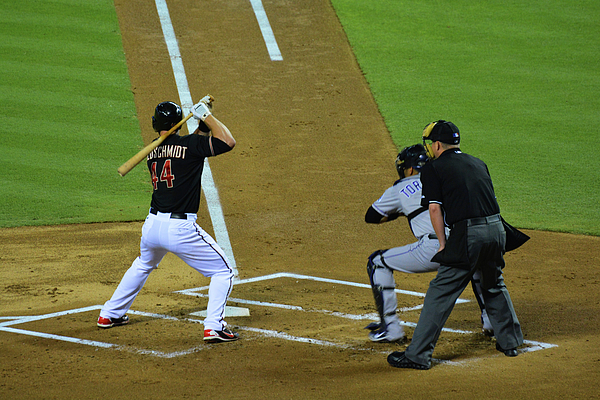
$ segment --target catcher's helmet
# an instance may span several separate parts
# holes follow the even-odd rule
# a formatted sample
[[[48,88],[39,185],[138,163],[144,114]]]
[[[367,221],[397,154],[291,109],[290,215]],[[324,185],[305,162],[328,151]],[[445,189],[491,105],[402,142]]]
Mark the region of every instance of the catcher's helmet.
[[[421,170],[429,160],[429,158],[423,145],[417,144],[405,148],[399,153],[396,159],[395,163],[398,174],[401,179],[405,177],[404,170],[411,167],[416,171],[420,172]]]
[[[181,107],[175,103],[170,101],[162,102],[157,105],[154,116],[152,118],[152,123],[153,129],[157,132],[168,130],[181,121],[183,117],[183,115]]]

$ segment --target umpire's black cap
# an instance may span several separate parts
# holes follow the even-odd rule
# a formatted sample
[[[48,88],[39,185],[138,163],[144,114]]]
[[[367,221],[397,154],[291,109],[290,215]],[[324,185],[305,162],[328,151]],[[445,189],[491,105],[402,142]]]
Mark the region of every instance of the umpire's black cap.
[[[424,130],[423,135],[423,140],[439,141],[443,143],[451,144],[456,145],[460,143],[460,134],[459,130],[455,124],[449,121],[442,120],[438,120],[427,125]]]

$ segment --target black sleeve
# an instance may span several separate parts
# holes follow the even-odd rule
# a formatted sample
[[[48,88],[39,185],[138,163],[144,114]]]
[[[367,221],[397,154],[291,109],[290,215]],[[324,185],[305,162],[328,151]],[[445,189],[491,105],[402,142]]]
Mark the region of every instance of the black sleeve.
[[[441,186],[438,179],[433,166],[431,162],[422,169],[421,173],[422,193],[421,202],[421,206],[428,208],[431,201],[436,202],[441,204],[442,198],[440,192],[440,188]]]
[[[204,121],[200,120],[199,119],[199,124],[197,130],[198,128],[201,132],[208,133],[211,131],[205,123]]]
[[[370,206],[365,215],[365,222],[368,223],[378,224],[382,222],[381,220],[387,216],[381,214],[377,211],[371,206]],[[389,216],[387,221],[392,220],[398,218],[399,214],[395,214],[394,216]]]
[[[210,137],[212,153],[214,156],[225,153],[231,150],[232,148],[220,139],[214,137]]]

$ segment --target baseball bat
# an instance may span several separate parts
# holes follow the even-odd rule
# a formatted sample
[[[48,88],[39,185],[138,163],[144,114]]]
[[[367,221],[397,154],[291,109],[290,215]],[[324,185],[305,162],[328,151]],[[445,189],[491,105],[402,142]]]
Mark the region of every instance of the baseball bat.
[[[144,159],[148,154],[159,146],[164,140],[178,129],[189,119],[194,115],[191,113],[183,119],[169,130],[169,131],[162,135],[156,140],[151,143],[145,147],[118,168],[118,173],[122,176],[124,176]]]

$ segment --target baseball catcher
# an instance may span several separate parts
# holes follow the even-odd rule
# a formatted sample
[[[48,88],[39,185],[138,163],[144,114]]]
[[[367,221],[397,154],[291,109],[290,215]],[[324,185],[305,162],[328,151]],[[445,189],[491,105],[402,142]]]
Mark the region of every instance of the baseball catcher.
[[[408,273],[421,273],[437,271],[440,264],[430,261],[439,249],[439,242],[434,230],[427,208],[421,206],[422,187],[419,173],[429,160],[426,150],[420,143],[405,148],[397,155],[395,166],[400,179],[385,191],[382,196],[369,207],[365,216],[365,222],[376,224],[392,221],[403,215],[408,220],[409,226],[417,241],[407,245],[390,249],[374,251],[368,258],[367,269],[377,311],[379,315],[379,321],[370,324],[365,328],[370,330],[369,339],[374,342],[396,342],[405,340],[406,336],[397,314],[397,302],[393,272],[398,271]],[[492,328],[482,303],[481,319],[483,324],[484,334],[493,335]],[[474,291],[478,296],[479,278],[475,275],[472,282]]]

